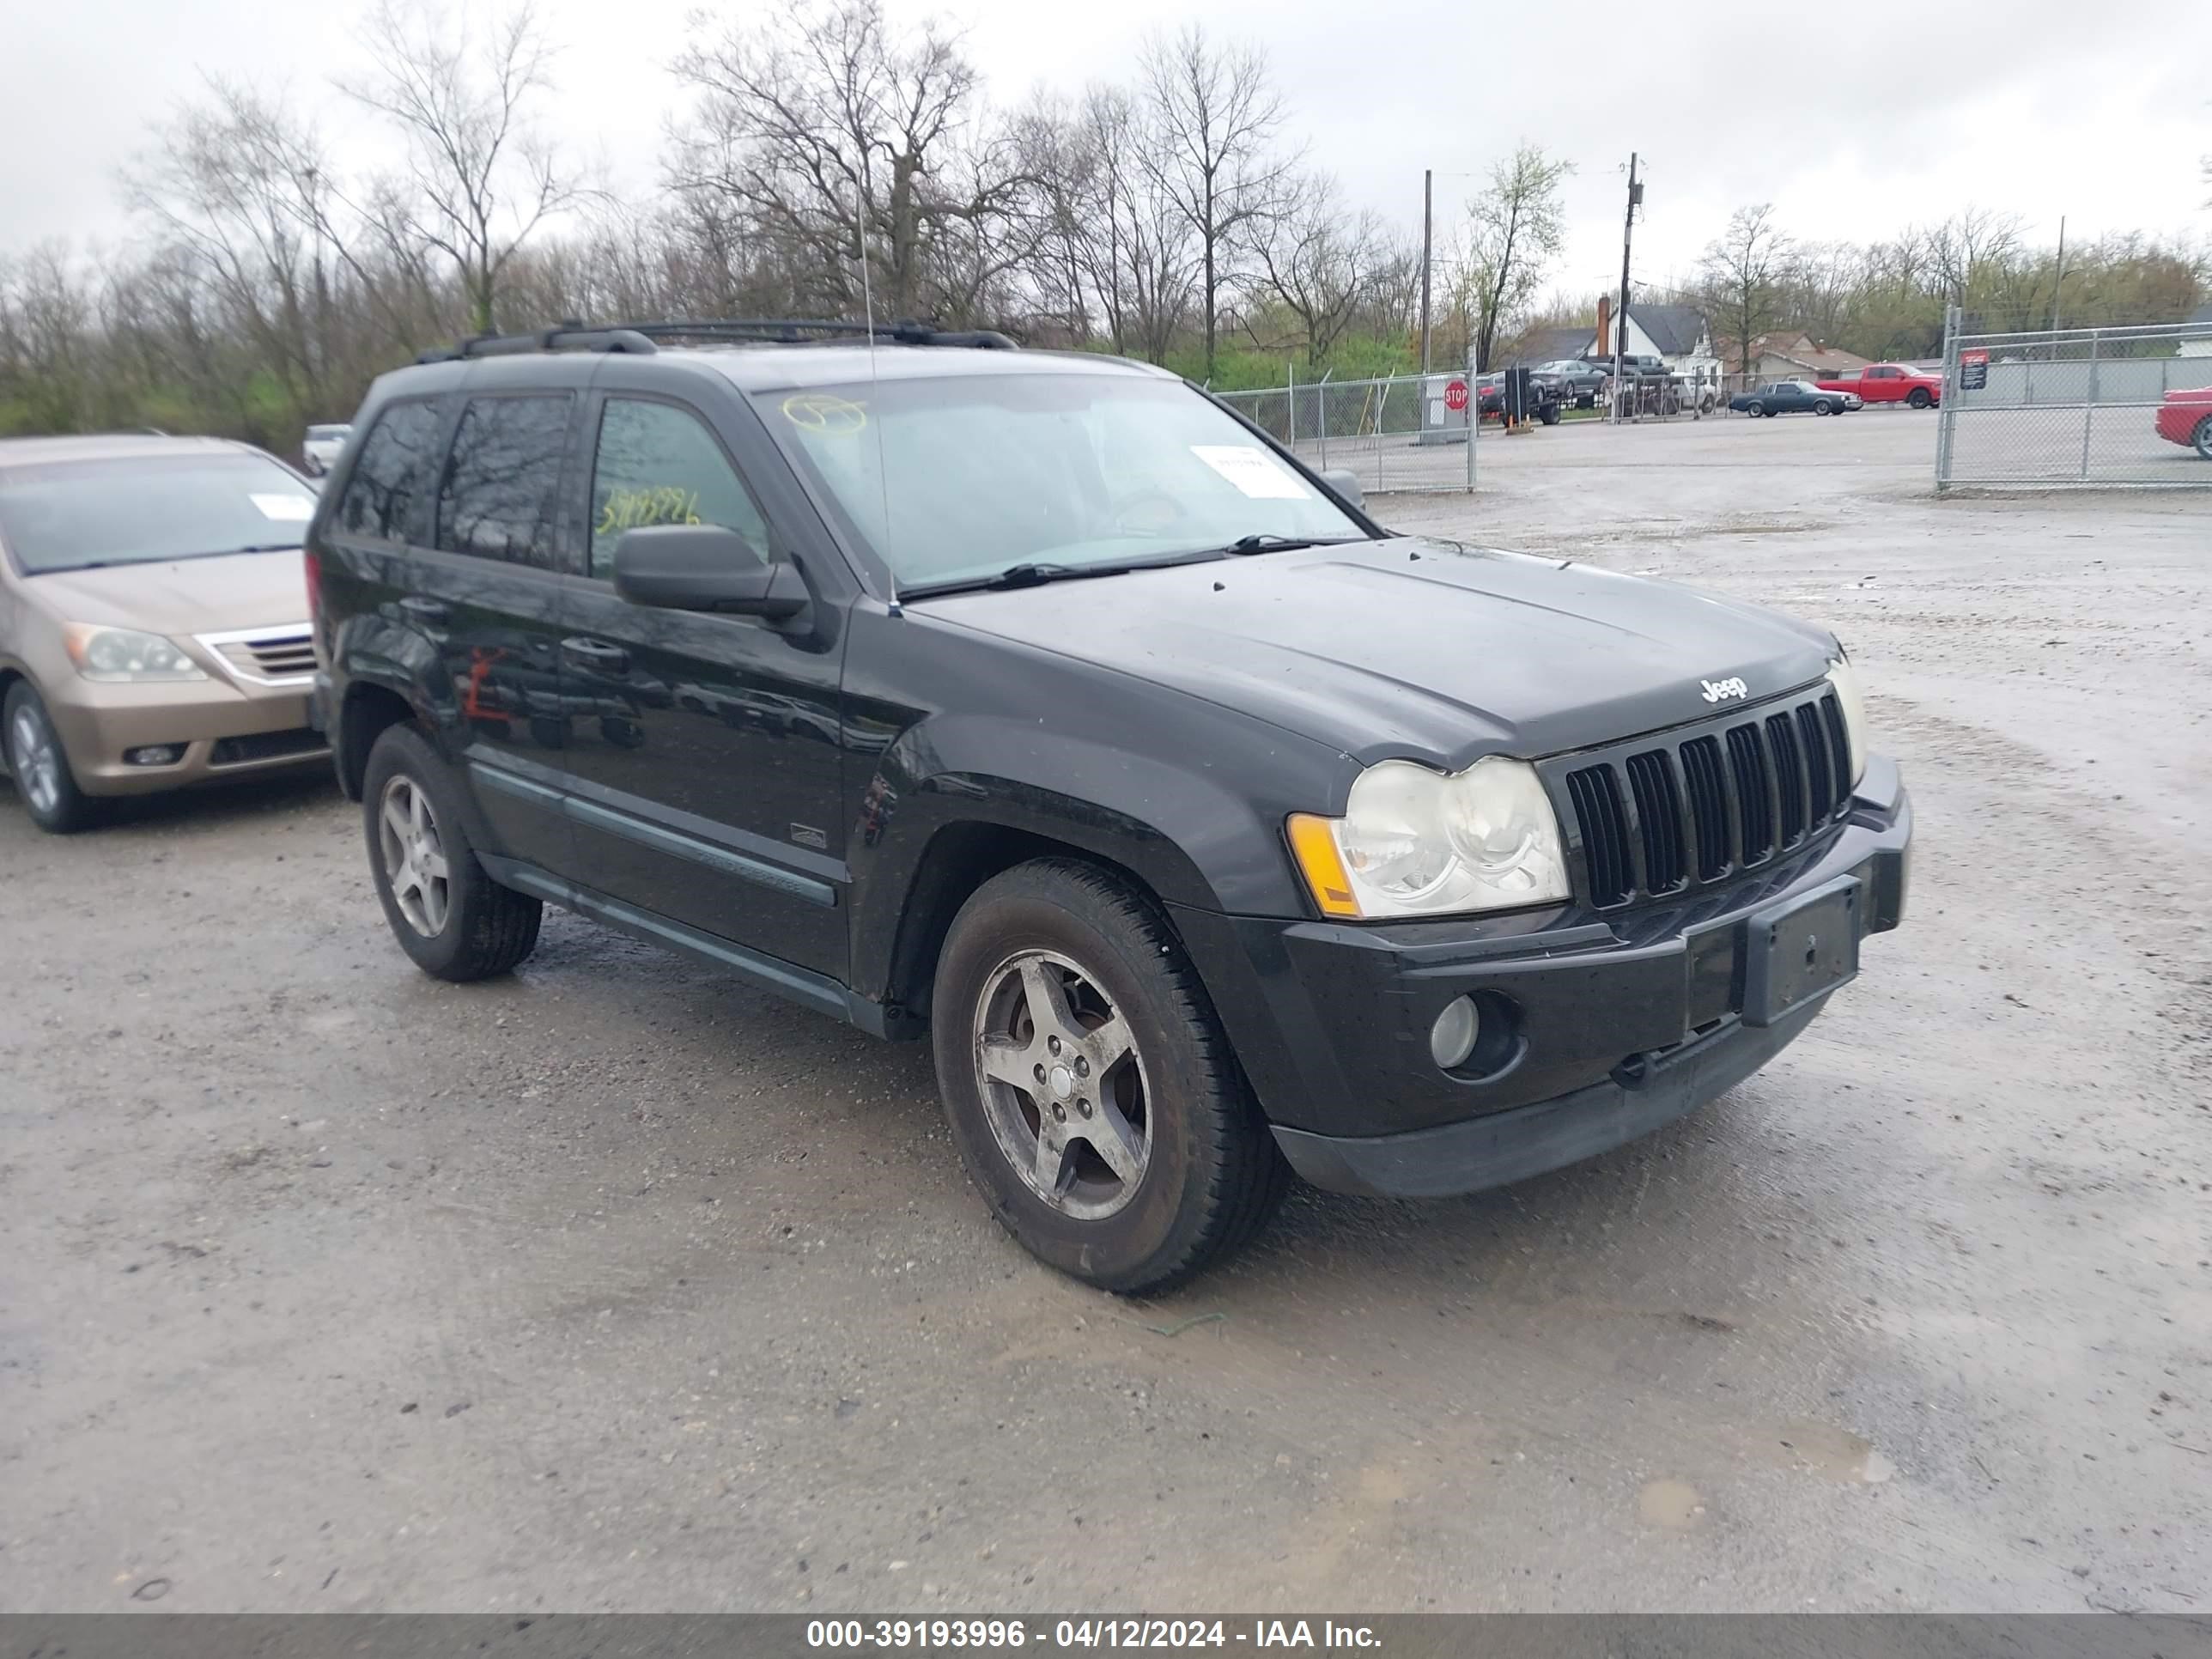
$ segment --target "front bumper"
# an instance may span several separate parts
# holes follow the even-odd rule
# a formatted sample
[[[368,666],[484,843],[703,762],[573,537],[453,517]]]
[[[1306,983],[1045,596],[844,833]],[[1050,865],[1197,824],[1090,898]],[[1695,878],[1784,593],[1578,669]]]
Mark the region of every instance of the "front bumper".
[[[1893,763],[1872,759],[1844,825],[1824,844],[1685,903],[1650,905],[1603,919],[1572,911],[1379,926],[1230,917],[1178,909],[1175,916],[1286,1157],[1309,1180],[1337,1191],[1432,1197],[1506,1183],[1607,1150],[1696,1108],[1754,1073],[1808,1024],[1833,986],[1779,1006],[1760,990],[1765,960],[1753,936],[1769,920],[1827,891],[1854,893],[1852,961],[1858,937],[1898,926],[1908,886],[1911,809]],[[1465,994],[1503,1016],[1513,1040],[1471,1076],[1440,1070],[1430,1054],[1430,1029],[1448,1004]]]
[[[72,675],[41,688],[79,787],[92,796],[152,793],[214,780],[250,776],[328,762],[328,747],[310,727],[307,696],[298,690],[246,690],[221,680],[137,684],[95,682]],[[124,758],[130,750],[179,744],[183,752],[174,763],[156,765],[133,764]]]

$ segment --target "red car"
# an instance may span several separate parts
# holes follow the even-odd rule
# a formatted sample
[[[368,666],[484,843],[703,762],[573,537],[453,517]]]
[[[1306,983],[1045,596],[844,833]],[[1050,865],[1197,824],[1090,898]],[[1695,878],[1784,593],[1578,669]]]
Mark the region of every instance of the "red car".
[[[2169,391],[2154,416],[2155,428],[2160,436],[2175,444],[2194,447],[2199,455],[2212,460],[2212,386]]]
[[[1899,363],[1878,363],[1850,374],[1820,380],[1816,383],[1822,391],[1856,392],[1868,405],[1888,403],[1904,404],[1917,410],[1940,404],[1942,389],[1942,376]]]

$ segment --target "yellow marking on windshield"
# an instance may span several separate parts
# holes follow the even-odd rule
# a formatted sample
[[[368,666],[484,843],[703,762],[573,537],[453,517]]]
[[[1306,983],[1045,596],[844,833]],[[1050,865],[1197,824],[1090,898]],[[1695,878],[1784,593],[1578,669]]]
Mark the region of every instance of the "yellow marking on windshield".
[[[785,399],[780,407],[787,419],[802,429],[832,435],[848,435],[863,430],[868,419],[864,406],[833,394],[817,392],[795,393]]]

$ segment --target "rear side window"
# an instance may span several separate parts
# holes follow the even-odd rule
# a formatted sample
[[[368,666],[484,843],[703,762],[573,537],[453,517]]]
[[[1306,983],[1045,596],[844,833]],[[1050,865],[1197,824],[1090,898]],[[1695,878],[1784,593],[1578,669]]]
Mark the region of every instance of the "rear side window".
[[[602,416],[592,485],[590,574],[603,580],[612,578],[615,544],[628,529],[668,524],[709,524],[737,531],[764,563],[774,556],[764,517],[711,432],[696,415],[668,404],[637,399],[609,398]]]
[[[435,468],[434,444],[441,422],[434,404],[416,401],[392,404],[380,416],[358,457],[336,514],[340,529],[347,533],[392,541],[407,540],[415,504],[431,485]]]
[[[572,398],[565,395],[475,398],[465,406],[439,495],[435,544],[445,551],[551,569],[558,563],[556,528],[559,489]]]

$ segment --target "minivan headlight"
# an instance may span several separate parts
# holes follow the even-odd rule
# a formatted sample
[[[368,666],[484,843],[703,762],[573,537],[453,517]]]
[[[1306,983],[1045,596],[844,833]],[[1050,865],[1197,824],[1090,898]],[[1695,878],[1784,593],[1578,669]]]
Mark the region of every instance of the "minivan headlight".
[[[170,639],[132,629],[73,625],[64,632],[67,648],[80,673],[87,679],[103,682],[179,682],[204,679],[205,672]]]
[[[1835,693],[1841,709],[1850,753],[1850,781],[1855,786],[1863,775],[1867,757],[1867,727],[1862,696],[1856,672],[1846,658],[1840,657],[1831,661],[1826,678]]]
[[[1443,775],[1408,761],[1389,760],[1370,766],[1355,781],[1342,818],[1294,814],[1287,825],[1291,846],[1309,889],[1323,915],[1372,920],[1462,914],[1561,902],[1569,897],[1565,855],[1555,814],[1533,766],[1507,757],[1487,757],[1457,775]]]

